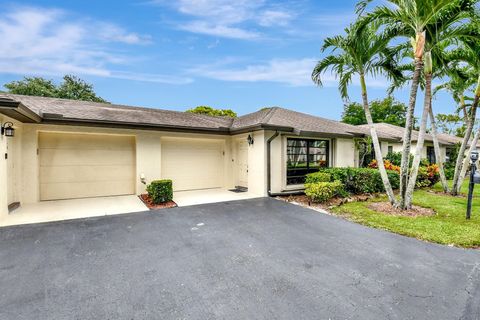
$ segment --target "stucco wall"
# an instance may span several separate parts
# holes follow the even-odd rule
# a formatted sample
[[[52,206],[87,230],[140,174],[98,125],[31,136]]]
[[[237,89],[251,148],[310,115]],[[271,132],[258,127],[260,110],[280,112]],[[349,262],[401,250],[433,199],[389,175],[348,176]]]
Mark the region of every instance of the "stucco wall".
[[[338,138],[334,140],[334,148],[335,156],[333,166],[338,167],[355,167],[355,162],[356,154],[354,141],[355,140],[351,139]]]
[[[141,183],[140,176],[143,172],[148,183],[153,180],[161,178],[161,140],[165,137],[178,137],[190,139],[220,139],[224,141],[224,179],[224,188],[233,188],[232,166],[231,159],[231,137],[220,135],[198,134],[163,132],[140,130],[117,129],[105,128],[96,128],[76,126],[24,124],[21,142],[21,169],[17,177],[20,182],[21,186],[19,194],[19,201],[23,203],[33,203],[39,201],[39,185],[38,162],[37,147],[38,149],[38,131],[74,133],[87,133],[104,134],[125,135],[134,136],[136,140],[136,193],[139,194],[145,192],[145,185]]]
[[[7,145],[6,144],[8,139],[4,136],[0,136],[0,217],[9,213],[7,207],[8,206],[7,199],[8,190],[7,181],[7,162],[4,156],[6,152]],[[0,125],[5,122],[5,117],[0,117]]]
[[[20,177],[22,173],[21,170],[21,151],[22,129],[22,124],[10,118],[4,116],[0,116],[0,125],[2,125],[6,122],[11,122],[14,124],[15,132],[15,137],[6,137],[0,134],[0,212],[0,216],[8,214],[8,204],[19,201],[20,195]]]
[[[400,152],[404,149],[402,143],[386,142],[382,142],[382,148],[382,152],[385,156],[388,151],[388,146],[392,146],[394,152]],[[433,147],[433,143],[426,142],[423,149],[421,153],[421,158],[426,158],[427,156],[427,146],[429,146]],[[440,154],[441,152],[442,161],[445,161],[446,153],[446,147],[442,145],[440,145]],[[410,153],[414,154],[416,150],[416,143],[412,143]],[[384,149],[383,145],[386,145]]]
[[[280,135],[272,141],[271,146],[271,190],[273,193],[277,193],[290,190],[297,190],[303,188],[303,185],[298,185],[286,186],[286,157],[287,141],[288,137],[298,138],[315,139],[311,137],[304,137],[285,134],[287,135]],[[347,139],[339,138],[335,139],[325,138],[317,138],[328,140],[330,143],[329,158],[331,166],[338,167],[355,167],[355,155],[356,153],[353,139]],[[273,132],[266,132],[266,140],[273,135]]]

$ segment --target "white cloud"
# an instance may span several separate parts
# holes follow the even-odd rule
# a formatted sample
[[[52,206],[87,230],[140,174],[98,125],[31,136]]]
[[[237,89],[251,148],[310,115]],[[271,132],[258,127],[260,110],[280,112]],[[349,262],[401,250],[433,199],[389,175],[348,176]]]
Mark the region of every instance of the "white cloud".
[[[294,17],[292,13],[286,11],[278,10],[267,10],[265,11],[259,15],[258,19],[258,23],[262,26],[268,27],[277,25],[282,26],[286,26]]]
[[[262,64],[256,64],[248,65],[242,68],[234,68],[230,66],[239,62],[232,58],[213,64],[200,66],[189,70],[189,73],[200,77],[204,77],[224,81],[251,82],[274,82],[292,86],[313,86],[314,84],[311,78],[311,74],[314,67],[318,60],[313,58],[293,59],[273,59]],[[327,87],[335,87],[339,84],[336,75],[327,71],[322,77],[323,85]],[[368,78],[367,87],[386,88],[389,84],[387,80],[380,77],[374,79]],[[358,78],[353,77],[352,82],[352,86],[358,86],[359,82]]]
[[[179,26],[179,29],[195,33],[204,34],[208,35],[228,38],[237,39],[249,40],[259,38],[260,34],[256,32],[246,30],[239,28],[226,25],[213,24],[203,21],[194,21],[189,23]]]
[[[163,0],[154,0],[152,3],[159,5],[168,6],[182,14],[191,18],[191,20],[177,24],[178,29],[196,33],[209,35],[219,37],[248,40],[259,39],[263,35],[255,27],[287,26],[295,15],[286,9],[271,5],[265,0],[180,0],[171,2]]]
[[[303,59],[292,59],[288,60],[284,59],[274,59],[262,64],[249,65],[243,68],[231,68],[222,64],[200,66],[189,71],[193,74],[218,80],[229,81],[252,82],[276,82],[294,86],[309,86],[313,85],[311,78],[311,73],[316,62],[316,59],[307,58]],[[228,61],[227,65],[231,65]]]
[[[131,59],[117,53],[110,45],[114,42],[122,45],[144,44],[150,41],[150,37],[129,32],[114,24],[89,20],[78,18],[62,10],[28,7],[15,7],[11,10],[3,12],[0,16],[0,37],[1,41],[0,54],[0,72],[20,75],[24,76],[31,75],[61,76],[68,73],[107,77],[179,84],[191,80],[159,75],[133,74],[119,71],[115,71],[119,65],[127,65]]]
[[[116,25],[112,24],[105,23],[100,25],[100,29],[97,34],[103,39],[107,41],[118,42],[128,44],[147,44],[151,43],[151,37],[147,35],[138,35],[140,34],[125,31],[124,29]]]

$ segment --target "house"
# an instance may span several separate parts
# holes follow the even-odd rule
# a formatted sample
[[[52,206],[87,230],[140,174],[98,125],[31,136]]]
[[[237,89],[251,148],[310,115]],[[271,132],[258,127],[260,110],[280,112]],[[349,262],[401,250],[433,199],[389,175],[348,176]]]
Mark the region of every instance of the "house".
[[[246,188],[255,195],[265,196],[302,190],[305,175],[323,166],[354,167],[359,165],[355,139],[364,137],[370,133],[367,127],[350,125],[282,108],[267,108],[234,119],[181,112],[110,104],[8,94],[0,94],[0,122],[3,127],[15,129],[13,137],[0,135],[0,190],[7,190],[0,193],[0,217],[18,205],[53,200],[140,194],[145,192],[145,184],[156,179],[172,179],[175,193],[190,190]],[[393,129],[380,124],[379,134],[386,151],[400,149],[400,139]]]
[[[381,148],[384,156],[389,152],[401,152],[403,147],[402,142],[405,128],[385,123],[375,123],[375,127],[381,142]],[[440,146],[442,162],[448,160],[450,155],[453,151],[456,144],[461,143],[463,139],[455,136],[439,133],[437,137]],[[433,138],[428,132],[425,136],[424,145],[422,152],[422,158],[426,158],[431,163],[436,163],[436,161],[433,143]],[[412,135],[411,154],[415,153],[418,137],[418,131],[413,130]],[[359,127],[369,131],[368,125],[361,125]]]

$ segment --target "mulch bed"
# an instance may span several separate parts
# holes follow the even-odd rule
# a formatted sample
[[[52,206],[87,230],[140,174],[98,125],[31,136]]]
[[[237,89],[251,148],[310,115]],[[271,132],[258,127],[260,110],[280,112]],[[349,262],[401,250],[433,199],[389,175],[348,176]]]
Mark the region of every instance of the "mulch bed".
[[[434,210],[429,208],[425,208],[417,206],[412,206],[411,210],[403,210],[393,207],[390,203],[386,202],[374,202],[370,204],[369,203],[368,208],[377,212],[390,215],[405,216],[413,217],[422,216],[431,216],[436,214]]]
[[[149,209],[154,210],[152,209],[157,209],[172,208],[177,207],[177,204],[173,201],[171,201],[159,204],[154,204],[152,200],[148,195],[149,194],[141,194],[139,197],[142,201]]]

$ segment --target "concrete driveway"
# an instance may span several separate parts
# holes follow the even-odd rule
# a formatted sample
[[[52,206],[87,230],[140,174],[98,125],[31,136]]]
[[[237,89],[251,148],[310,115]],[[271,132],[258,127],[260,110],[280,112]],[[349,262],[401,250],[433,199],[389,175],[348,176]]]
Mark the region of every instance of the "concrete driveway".
[[[480,253],[426,243],[362,226],[273,199],[262,198],[165,210],[37,225],[0,228],[0,319],[478,319],[480,315]]]

